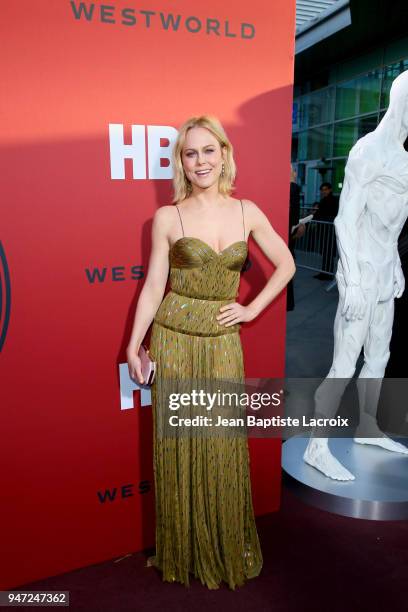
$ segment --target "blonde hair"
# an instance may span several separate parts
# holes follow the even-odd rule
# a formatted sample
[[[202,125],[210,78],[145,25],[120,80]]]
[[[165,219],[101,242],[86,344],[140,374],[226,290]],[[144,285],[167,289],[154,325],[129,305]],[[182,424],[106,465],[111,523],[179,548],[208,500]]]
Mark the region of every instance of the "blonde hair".
[[[221,148],[225,148],[224,169],[224,173],[219,179],[219,192],[224,195],[230,195],[234,188],[233,186],[236,174],[236,167],[233,155],[233,148],[219,120],[215,117],[207,115],[203,115],[198,117],[191,117],[180,127],[177,139],[173,148],[172,158],[174,172],[173,183],[174,196],[173,203],[176,203],[185,199],[191,192],[191,183],[186,177],[183,166],[181,157],[183,148],[188,130],[194,127],[203,127],[210,131],[215,137],[220,144]]]

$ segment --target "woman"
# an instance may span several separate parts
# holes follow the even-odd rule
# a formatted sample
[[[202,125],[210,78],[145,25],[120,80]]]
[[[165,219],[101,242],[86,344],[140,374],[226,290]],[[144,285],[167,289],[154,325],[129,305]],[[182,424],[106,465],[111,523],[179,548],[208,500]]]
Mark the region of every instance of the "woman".
[[[177,386],[178,381],[209,379],[244,380],[243,356],[239,333],[240,323],[253,320],[283,289],[295,272],[293,259],[283,240],[276,234],[267,218],[253,202],[230,197],[236,172],[232,146],[218,120],[208,116],[190,118],[181,128],[173,150],[175,205],[163,206],[155,213],[152,231],[152,248],[146,280],[138,302],[133,329],[127,352],[130,375],[143,383],[137,351],[153,319],[150,355],[157,363],[157,375],[152,387],[156,508],[156,555],[148,560],[161,570],[165,581],[178,581],[188,586],[190,572],[211,589],[218,588],[222,579],[233,589],[259,573],[262,566],[262,556],[255,524],[250,485],[247,437],[165,436],[158,434],[158,423],[167,409],[166,381]],[[241,270],[247,258],[247,238],[250,233],[277,269],[251,304],[245,306],[236,302]],[[163,298],[170,266],[171,291]]]

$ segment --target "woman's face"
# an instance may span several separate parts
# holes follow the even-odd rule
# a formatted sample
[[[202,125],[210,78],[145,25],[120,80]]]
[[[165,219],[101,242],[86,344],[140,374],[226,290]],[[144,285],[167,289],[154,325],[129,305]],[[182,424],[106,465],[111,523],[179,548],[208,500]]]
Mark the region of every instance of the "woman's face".
[[[206,189],[218,182],[222,170],[222,166],[224,158],[220,144],[216,138],[210,131],[205,128],[197,126],[188,130],[181,155],[183,167],[186,175],[192,184],[202,189]]]

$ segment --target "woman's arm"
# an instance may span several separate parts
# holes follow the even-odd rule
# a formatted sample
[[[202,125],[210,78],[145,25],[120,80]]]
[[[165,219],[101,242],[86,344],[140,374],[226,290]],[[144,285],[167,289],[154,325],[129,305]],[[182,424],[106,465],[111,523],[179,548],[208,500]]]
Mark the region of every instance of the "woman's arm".
[[[169,271],[169,263],[168,259],[169,251],[169,244],[167,236],[167,232],[169,224],[169,210],[173,206],[164,206],[157,210],[154,216],[152,228],[152,247],[148,267],[147,276],[138,300],[135,315],[130,341],[126,351],[128,358],[132,356],[136,355],[149,327],[151,324],[163,298]]]
[[[220,308],[221,315],[217,315],[218,322],[227,326],[243,321],[244,322],[250,321],[260,314],[265,307],[275,299],[293,276],[296,270],[293,258],[285,242],[275,231],[265,214],[252,201],[244,200],[245,204],[246,218],[253,237],[263,252],[276,268],[264,287],[252,302],[246,306],[235,303],[226,305]]]

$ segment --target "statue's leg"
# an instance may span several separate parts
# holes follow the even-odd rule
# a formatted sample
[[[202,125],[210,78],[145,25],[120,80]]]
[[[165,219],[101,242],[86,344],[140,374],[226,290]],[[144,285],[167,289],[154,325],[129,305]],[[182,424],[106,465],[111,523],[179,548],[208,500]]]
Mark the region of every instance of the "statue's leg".
[[[347,320],[342,313],[344,305],[344,285],[338,281],[339,291],[339,301],[334,323],[334,340],[333,361],[328,374],[315,393],[315,409],[318,414],[331,418],[336,414],[345,389],[354,373],[358,359],[367,337],[375,309],[375,299],[374,294],[367,292],[366,296],[367,306],[363,319]]]
[[[338,280],[339,294],[339,301],[334,324],[334,347],[333,362],[327,377],[321,384],[315,394],[315,416],[331,418],[335,415],[346,387],[355,372],[356,364],[368,332],[374,305],[374,300],[370,300],[371,294],[367,295],[367,307],[363,319],[347,320],[342,314],[344,303],[344,285],[341,276]],[[353,480],[354,476],[332,455],[328,445],[328,438],[318,437],[318,430],[313,431],[303,458],[306,462],[319,470],[328,477],[338,480]]]
[[[379,302],[376,306],[364,345],[364,357],[365,361],[357,382],[360,408],[360,424],[356,431],[354,441],[363,444],[372,444],[396,452],[408,454],[408,450],[405,446],[390,439],[379,429],[377,422],[377,414],[378,402],[385,370],[390,356],[389,348],[392,332],[394,313],[394,298],[383,302]]]

